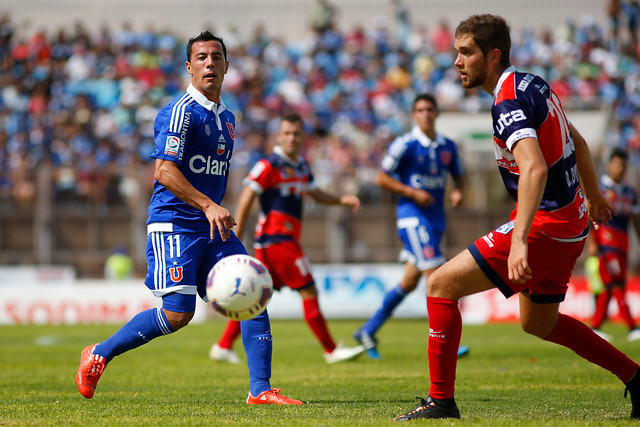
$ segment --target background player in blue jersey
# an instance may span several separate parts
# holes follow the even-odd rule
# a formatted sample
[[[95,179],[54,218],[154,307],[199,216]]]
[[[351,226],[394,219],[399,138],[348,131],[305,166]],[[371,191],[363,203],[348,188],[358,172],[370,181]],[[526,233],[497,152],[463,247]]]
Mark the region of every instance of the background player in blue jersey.
[[[495,98],[492,106],[494,154],[505,187],[516,203],[509,222],[483,236],[432,274],[427,281],[429,391],[414,409],[394,420],[410,420],[420,418],[461,418],[454,398],[457,362],[456,352],[461,339],[462,323],[458,302],[462,297],[496,288],[507,298],[517,293],[521,327],[527,333],[570,349],[583,358],[611,372],[623,382],[631,396],[631,418],[640,418],[640,384],[639,365],[599,336],[582,322],[559,312],[560,302],[564,300],[572,270],[584,247],[590,221],[597,228],[611,219],[616,212],[600,192],[593,162],[587,143],[567,118],[559,99],[547,83],[539,76],[517,71],[510,63],[510,29],[505,20],[494,14],[473,15],[458,25],[455,32],[456,66],[463,88],[480,87]]]
[[[326,363],[335,363],[353,359],[364,351],[363,346],[349,347],[337,345],[331,335],[319,306],[317,289],[307,259],[299,242],[302,228],[303,200],[306,194],[321,204],[349,206],[355,213],[360,208],[360,200],[354,195],[337,196],[326,192],[317,187],[310,166],[301,153],[305,135],[303,119],[297,114],[288,114],[282,118],[278,135],[278,144],[271,155],[259,161],[252,169],[244,182],[245,186],[240,196],[236,215],[238,220],[237,233],[242,237],[254,200],[259,197],[261,211],[255,234],[254,249],[256,257],[265,263],[271,273],[276,290],[286,286],[299,292],[302,300],[304,318],[323,348]],[[238,322],[229,321],[219,341],[211,347],[210,357],[215,361],[239,363],[239,358],[232,349],[233,341],[238,337]]]
[[[81,352],[81,362],[76,377],[77,390],[86,398],[92,398],[99,379],[108,363],[116,356],[145,344],[157,337],[170,334],[187,325],[194,315],[197,294],[206,300],[205,285],[208,272],[220,258],[234,254],[247,254],[244,246],[231,230],[236,223],[229,211],[221,205],[226,189],[234,140],[235,117],[225,106],[220,97],[221,87],[229,65],[223,40],[206,31],[188,41],[186,68],[193,78],[185,93],[173,100],[158,113],[154,126],[156,147],[155,158],[154,189],[150,204],[147,225],[148,238],[146,251],[148,267],[145,283],[152,293],[162,299],[162,308],[149,309],[138,314],[107,340],[87,347]],[[247,357],[250,380],[249,404],[302,404],[302,402],[285,397],[270,386],[272,345],[268,315],[266,311],[256,318],[242,322],[242,337]]]
[[[387,190],[400,195],[397,207],[397,224],[398,234],[404,246],[400,256],[405,265],[404,274],[399,285],[387,292],[379,309],[354,335],[355,339],[367,348],[367,354],[372,358],[379,358],[375,334],[406,296],[415,289],[423,273],[426,277],[445,262],[440,245],[446,226],[444,205],[448,174],[452,175],[455,186],[450,195],[451,204],[456,207],[462,202],[465,178],[463,164],[456,145],[453,141],[436,132],[435,121],[440,113],[435,98],[427,93],[416,96],[413,104],[412,119],[415,125],[411,131],[395,139],[389,147],[378,172],[376,183]],[[469,348],[462,346],[460,354],[465,354]]]

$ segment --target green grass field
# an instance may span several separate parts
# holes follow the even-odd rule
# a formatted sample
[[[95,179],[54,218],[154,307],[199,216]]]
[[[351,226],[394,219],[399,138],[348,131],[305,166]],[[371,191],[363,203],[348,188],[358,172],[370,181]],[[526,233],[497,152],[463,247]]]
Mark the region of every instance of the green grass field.
[[[319,345],[303,321],[272,321],[274,348],[272,386],[283,389],[283,394],[305,401],[306,405],[290,407],[247,405],[248,377],[246,365],[221,365],[208,360],[208,349],[224,327],[223,321],[191,326],[171,336],[159,338],[147,345],[116,358],[107,368],[92,400],[86,400],[77,392],[74,382],[80,351],[87,345],[104,339],[116,330],[118,326],[40,326],[0,327],[0,425],[78,425],[87,424],[110,425],[174,425],[178,424],[201,425],[234,424],[243,425],[305,425],[312,426],[393,425],[392,418],[414,408],[416,395],[425,396],[427,387],[426,320],[394,320],[385,325],[379,335],[382,360],[371,360],[364,356],[355,361],[332,365],[325,364]],[[459,361],[456,397],[463,419],[430,421],[434,425],[538,426],[543,425],[629,425],[630,400],[622,398],[624,387],[614,376],[579,358],[570,351],[524,334],[516,324],[494,324],[482,326],[464,326],[462,343],[471,346],[471,354]],[[626,343],[623,326],[608,324],[605,330],[616,335],[616,344],[634,359],[640,359],[640,343]],[[330,321],[330,327],[335,337],[351,345],[351,334],[360,321]],[[244,356],[239,342],[239,353]]]

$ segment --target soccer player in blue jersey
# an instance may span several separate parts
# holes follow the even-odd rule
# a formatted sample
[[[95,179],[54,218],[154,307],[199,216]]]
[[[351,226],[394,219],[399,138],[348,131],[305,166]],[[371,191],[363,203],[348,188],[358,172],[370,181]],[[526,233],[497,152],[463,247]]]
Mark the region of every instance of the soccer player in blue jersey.
[[[451,205],[457,206],[462,202],[465,177],[463,163],[456,145],[453,141],[436,132],[435,122],[439,114],[436,98],[428,94],[421,94],[414,99],[412,117],[415,125],[411,131],[395,139],[389,147],[378,172],[376,183],[385,189],[401,196],[397,206],[397,224],[398,234],[404,246],[400,256],[405,265],[403,278],[397,286],[387,292],[379,309],[354,335],[355,339],[367,348],[367,354],[374,359],[380,358],[375,334],[406,296],[416,288],[421,277],[429,275],[446,261],[439,247],[446,227],[444,204],[448,175],[452,175],[455,186],[450,194]],[[461,346],[460,355],[467,353],[469,348]]]
[[[480,87],[494,97],[492,109],[494,154],[506,189],[516,203],[510,221],[478,239],[466,249],[434,272],[427,280],[429,391],[414,409],[394,419],[399,421],[423,418],[461,418],[454,396],[457,362],[456,351],[461,339],[462,323],[458,302],[462,297],[496,288],[507,298],[518,293],[521,327],[527,333],[570,349],[583,358],[611,372],[624,383],[631,397],[631,418],[640,418],[640,384],[639,365],[578,320],[559,312],[560,302],[564,300],[572,270],[583,249],[591,221],[596,229],[608,223],[616,212],[600,191],[593,161],[586,141],[568,120],[559,99],[548,84],[538,76],[516,70],[510,63],[510,29],[505,20],[493,14],[473,15],[460,23],[455,32],[456,66],[463,88]]]
[[[157,337],[170,334],[187,325],[194,315],[197,295],[206,300],[205,285],[208,272],[223,257],[235,254],[247,254],[245,248],[232,231],[235,221],[228,210],[220,205],[225,194],[229,172],[229,164],[233,150],[235,117],[225,106],[220,97],[221,87],[229,65],[223,40],[206,31],[188,41],[186,68],[193,80],[185,92],[173,100],[158,113],[154,126],[156,147],[155,158],[154,189],[149,208],[146,252],[148,267],[145,283],[155,296],[162,298],[162,308],[149,309],[138,314],[107,340],[87,347],[81,352],[81,362],[76,377],[77,388],[85,398],[92,399],[98,381],[104,370],[114,357],[147,343]],[[242,322],[241,335],[247,357],[250,381],[247,404],[302,404],[302,402],[288,398],[270,386],[272,346],[269,318],[266,310],[256,318]]]

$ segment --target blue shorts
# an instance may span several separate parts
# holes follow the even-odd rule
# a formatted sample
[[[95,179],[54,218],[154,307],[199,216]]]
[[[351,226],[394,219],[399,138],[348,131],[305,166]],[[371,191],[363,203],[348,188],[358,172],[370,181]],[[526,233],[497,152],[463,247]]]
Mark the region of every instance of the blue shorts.
[[[209,233],[154,231],[147,235],[146,256],[148,267],[145,284],[155,296],[163,298],[163,309],[175,312],[195,312],[196,294],[206,301],[206,278],[211,268],[221,259],[227,256],[237,254],[248,254],[240,240],[232,232],[230,238],[225,241],[218,239],[210,240]]]
[[[402,242],[404,247],[400,254],[400,260],[403,262],[408,262],[415,265],[421,271],[423,271],[438,267],[445,263],[445,259],[440,250],[440,243],[444,234],[442,230],[431,225],[423,220],[419,217],[406,217],[397,219],[398,235]]]

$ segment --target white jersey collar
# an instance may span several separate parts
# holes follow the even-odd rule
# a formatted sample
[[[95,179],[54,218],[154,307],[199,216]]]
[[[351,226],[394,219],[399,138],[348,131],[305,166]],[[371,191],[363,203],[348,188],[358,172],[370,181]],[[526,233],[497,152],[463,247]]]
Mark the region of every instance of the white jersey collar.
[[[504,70],[497,83],[492,93],[494,99],[496,98],[501,88],[502,84],[506,78],[507,78],[512,74],[516,72],[516,69],[513,65]]]
[[[429,147],[433,144],[440,145],[444,144],[444,140],[442,136],[437,133],[435,140],[431,140],[427,135],[423,133],[421,129],[417,125],[413,127],[411,132],[412,136],[422,145],[425,147]]]
[[[227,108],[222,99],[223,98],[219,98],[218,104],[210,100],[190,83],[186,91],[189,95],[193,97],[196,102],[206,109],[214,113],[216,118],[216,123],[219,131],[222,129],[221,122],[219,116]]]
[[[601,176],[601,180],[604,185],[611,187],[618,188],[622,186],[622,184],[619,184],[614,181],[613,180],[609,175],[605,174]]]

